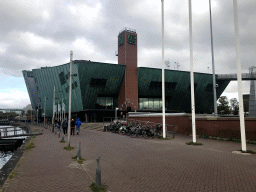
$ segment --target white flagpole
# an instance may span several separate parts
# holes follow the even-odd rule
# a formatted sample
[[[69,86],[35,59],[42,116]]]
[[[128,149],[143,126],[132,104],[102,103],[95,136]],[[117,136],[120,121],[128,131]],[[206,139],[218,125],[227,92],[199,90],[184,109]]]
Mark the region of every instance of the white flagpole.
[[[213,89],[214,105],[214,116],[217,116],[218,115],[217,110],[217,102],[216,87],[215,69],[214,58],[213,42],[212,31],[212,24],[211,9],[211,0],[209,0],[209,4],[210,20],[210,24],[211,40],[211,46],[212,60],[212,64],[213,80]]]
[[[194,79],[193,62],[193,47],[192,30],[192,11],[191,0],[189,0],[189,30],[190,48],[190,67],[191,73],[190,71],[191,82],[190,80],[191,86],[191,101],[192,119],[192,129],[193,143],[196,143],[196,133],[195,116],[195,110],[194,87]]]
[[[165,119],[165,82],[164,65],[164,0],[160,0],[162,1],[162,116],[163,120],[162,118],[163,124],[163,138],[167,137],[166,136],[166,132]]]
[[[246,152],[246,140],[245,127],[244,114],[243,97],[242,92],[243,94],[242,85],[241,65],[240,46],[239,28],[238,23],[238,15],[237,0],[233,0],[234,14],[235,33],[236,39],[236,50],[237,68],[237,72],[238,88],[239,106],[240,125],[241,138],[242,152]]]
[[[69,79],[70,77],[69,93],[69,106],[68,121],[68,147],[70,147],[70,134],[71,126],[70,128],[71,120],[71,97],[72,93],[71,95],[72,87],[72,63],[73,51],[70,51],[70,74]]]
[[[62,117],[62,122],[64,120],[63,107],[63,100],[62,98],[62,102],[61,106],[62,104],[62,109],[61,113]]]
[[[52,132],[54,132],[54,125],[55,111],[55,87],[54,85],[54,89],[53,100],[53,111],[52,124]]]

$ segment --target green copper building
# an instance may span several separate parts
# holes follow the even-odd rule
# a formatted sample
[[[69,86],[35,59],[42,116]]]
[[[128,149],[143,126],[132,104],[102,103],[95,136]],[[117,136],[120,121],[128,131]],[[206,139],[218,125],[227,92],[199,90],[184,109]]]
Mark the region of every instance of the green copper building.
[[[71,106],[72,115],[78,117],[84,121],[92,122],[95,121],[103,121],[103,117],[114,117],[115,113],[115,108],[119,107],[118,116],[126,114],[127,110],[141,112],[145,111],[158,112],[162,112],[162,69],[142,67],[137,67],[137,35],[135,31],[126,29],[119,33],[118,40],[118,64],[95,62],[84,60],[74,60],[72,66],[72,99]],[[45,112],[45,116],[51,118],[53,115],[53,105],[60,105],[67,115],[69,103],[69,93],[70,63],[61,65],[52,67],[44,67],[30,71],[24,70],[23,75],[27,87],[33,110],[39,109],[39,117]],[[191,72],[165,69],[166,112],[191,112],[190,73]],[[210,113],[213,108],[213,81],[212,74],[194,73],[195,101],[195,107],[196,113]],[[217,81],[217,99],[222,93],[230,82],[226,80]],[[55,104],[53,103],[54,95],[54,86],[55,88]]]

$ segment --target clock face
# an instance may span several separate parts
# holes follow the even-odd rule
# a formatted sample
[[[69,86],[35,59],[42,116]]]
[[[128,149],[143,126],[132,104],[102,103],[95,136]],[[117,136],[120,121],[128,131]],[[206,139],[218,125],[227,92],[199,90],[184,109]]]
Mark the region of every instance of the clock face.
[[[123,45],[124,41],[124,36],[122,35],[123,36],[119,36],[118,41],[118,45],[120,45],[118,46]]]
[[[134,35],[128,34],[128,43],[134,45],[136,44],[136,36]]]

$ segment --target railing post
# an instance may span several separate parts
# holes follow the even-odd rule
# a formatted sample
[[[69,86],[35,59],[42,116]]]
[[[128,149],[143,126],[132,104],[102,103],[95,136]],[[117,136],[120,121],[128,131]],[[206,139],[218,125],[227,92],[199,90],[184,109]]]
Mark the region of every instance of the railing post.
[[[96,176],[96,185],[101,186],[101,172],[100,161],[100,157],[97,157],[96,161],[97,161]]]

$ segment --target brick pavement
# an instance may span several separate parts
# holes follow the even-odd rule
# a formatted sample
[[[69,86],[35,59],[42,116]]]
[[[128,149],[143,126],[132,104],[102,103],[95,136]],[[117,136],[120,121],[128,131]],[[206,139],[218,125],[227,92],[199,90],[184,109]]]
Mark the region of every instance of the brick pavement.
[[[2,188],[5,192],[14,191],[34,192],[59,191],[67,192],[70,191],[74,192],[75,191],[79,192],[84,191],[91,191],[89,187],[91,183],[90,179],[81,166],[75,161],[71,158],[76,155],[76,151],[68,151],[63,149],[67,144],[59,142],[61,139],[47,129],[39,128],[39,130],[43,130],[43,135],[38,136],[32,139],[36,147],[24,153],[21,159],[20,166],[16,166],[15,170],[17,174],[15,175],[13,179],[8,179],[5,183]],[[33,126],[33,128],[37,127],[38,126]]]
[[[233,154],[232,151],[241,149],[241,144],[231,142],[201,139],[196,140],[203,143],[203,146],[188,146],[184,143],[191,141],[191,137],[178,136],[173,140],[144,139],[132,138],[125,136],[112,133],[86,129],[81,129],[81,135],[71,136],[71,146],[76,146],[79,140],[81,142],[82,156],[85,160],[82,167],[72,168],[77,166],[73,162],[71,157],[76,155],[76,148],[72,151],[67,151],[62,148],[67,144],[59,143],[59,138],[48,130],[44,130],[44,134],[35,138],[34,141],[37,147],[24,154],[23,159],[20,166],[16,168],[17,174],[13,179],[9,181],[9,185],[5,191],[90,191],[89,186],[91,182],[90,177],[95,180],[96,156],[101,156],[102,184],[107,186],[107,191],[113,192],[172,191],[183,192],[190,191],[255,191],[256,187],[256,155],[243,155]],[[247,149],[256,151],[256,145],[247,145]],[[88,176],[84,170],[90,175]]]

